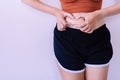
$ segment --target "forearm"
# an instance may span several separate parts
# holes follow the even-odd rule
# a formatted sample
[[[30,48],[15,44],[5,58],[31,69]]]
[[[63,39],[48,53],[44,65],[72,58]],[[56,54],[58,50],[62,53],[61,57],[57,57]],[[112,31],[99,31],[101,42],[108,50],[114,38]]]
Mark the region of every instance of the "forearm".
[[[112,15],[120,14],[120,2],[118,3],[117,3],[109,7],[102,9],[102,16],[105,17],[114,16]]]
[[[22,0],[22,2],[40,11],[50,14],[55,16],[57,12],[59,9],[56,8],[45,4],[38,0]]]

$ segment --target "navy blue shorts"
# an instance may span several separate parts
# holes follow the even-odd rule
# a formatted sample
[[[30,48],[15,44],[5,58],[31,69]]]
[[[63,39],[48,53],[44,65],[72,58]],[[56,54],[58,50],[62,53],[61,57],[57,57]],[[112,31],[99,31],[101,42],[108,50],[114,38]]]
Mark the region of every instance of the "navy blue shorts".
[[[85,69],[85,66],[90,64],[93,65],[104,65],[109,64],[107,63],[111,60],[113,53],[113,51],[111,43],[111,38],[110,33],[107,27],[106,28],[106,24],[103,25],[92,33],[90,34],[80,31],[80,30],[67,27],[65,31],[59,31],[57,28],[57,26],[55,26],[54,31],[54,51],[56,58],[58,62],[61,66],[63,68],[67,70],[74,71],[81,71]]]

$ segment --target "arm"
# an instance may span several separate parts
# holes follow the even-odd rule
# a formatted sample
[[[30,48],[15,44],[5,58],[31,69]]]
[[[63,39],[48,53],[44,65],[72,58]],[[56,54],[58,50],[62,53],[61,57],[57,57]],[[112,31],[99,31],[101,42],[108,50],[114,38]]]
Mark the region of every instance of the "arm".
[[[89,13],[88,14],[82,13],[83,14],[79,13],[81,14],[78,13],[77,15],[75,15],[78,20],[79,17],[83,17],[87,19],[88,18],[89,20],[89,16],[92,16],[94,18],[98,19],[102,19],[106,17],[112,16],[118,14],[120,14],[120,2],[117,3],[111,6],[100,10],[96,10],[96,11],[90,13],[92,15],[89,15]]]
[[[97,26],[96,28],[96,23],[101,20],[105,18],[106,17],[112,16],[118,14],[120,14],[120,2],[117,3],[109,7],[99,10],[94,11],[89,13],[78,13],[74,15],[78,20],[81,16],[82,17],[85,19],[85,22],[80,25],[78,25],[83,32],[91,33],[96,29],[102,26]],[[85,24],[86,24],[88,25],[85,26],[81,26]],[[82,27],[84,28],[81,28]]]
[[[101,15],[104,17],[108,17],[113,15],[120,14],[120,2],[117,3],[109,7],[105,8],[101,10]]]
[[[66,16],[68,16],[72,18],[74,17],[70,14],[57,8],[47,5],[38,0],[22,0],[22,2],[32,7],[33,8],[37,9],[38,10],[52,15],[56,17],[57,19],[57,21],[58,29],[62,31],[62,29],[63,31],[66,26],[66,22],[64,18]]]
[[[58,11],[60,10],[56,8],[45,4],[38,0],[22,0],[22,2],[38,10],[43,12],[48,13],[55,16],[57,11]]]

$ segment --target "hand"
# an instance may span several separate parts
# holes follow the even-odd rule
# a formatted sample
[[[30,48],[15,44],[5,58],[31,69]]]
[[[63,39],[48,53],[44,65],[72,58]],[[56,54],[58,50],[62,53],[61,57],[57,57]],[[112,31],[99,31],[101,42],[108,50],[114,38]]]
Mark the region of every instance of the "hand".
[[[67,26],[67,22],[66,22],[65,18],[68,17],[72,19],[74,18],[72,15],[72,14],[66,12],[61,10],[57,10],[56,13],[56,15],[55,15],[57,19],[57,26],[58,30],[63,31],[65,30]]]
[[[99,10],[97,11],[96,11],[88,13],[76,13],[72,15],[77,19],[81,18],[82,17],[86,20],[82,23],[80,24],[82,25],[76,25],[76,27],[80,27],[80,30],[87,33],[91,33],[96,29],[100,27],[96,27],[97,20],[98,22],[101,18],[102,19],[101,13],[102,14],[100,10]]]
[[[80,29],[80,25],[83,23],[84,23],[84,18],[80,18],[78,19],[74,18],[72,19],[68,17],[66,17],[67,25],[68,27],[76,29]],[[78,25],[79,25],[79,26],[78,27]]]

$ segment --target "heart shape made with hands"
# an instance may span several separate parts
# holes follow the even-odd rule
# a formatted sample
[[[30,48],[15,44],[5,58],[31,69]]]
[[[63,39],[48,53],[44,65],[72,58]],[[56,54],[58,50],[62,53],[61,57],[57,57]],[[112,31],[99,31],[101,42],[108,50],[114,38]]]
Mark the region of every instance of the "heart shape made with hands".
[[[75,13],[71,14],[75,17],[73,18],[71,18],[66,16],[66,18],[65,18],[67,23],[67,27],[68,27],[81,30],[83,32],[88,33],[92,33],[92,32],[100,27],[102,27],[100,26],[104,24],[104,20],[102,16],[101,15],[101,11],[94,11],[96,12],[84,13]]]
[[[83,27],[83,25],[82,25],[85,22],[85,18],[84,17],[80,17],[78,18],[78,14],[77,13],[72,14],[74,16],[74,18],[66,17],[66,21],[67,21],[67,26],[71,28],[74,28],[74,29],[80,29],[80,27]],[[84,26],[85,26],[85,25]]]

